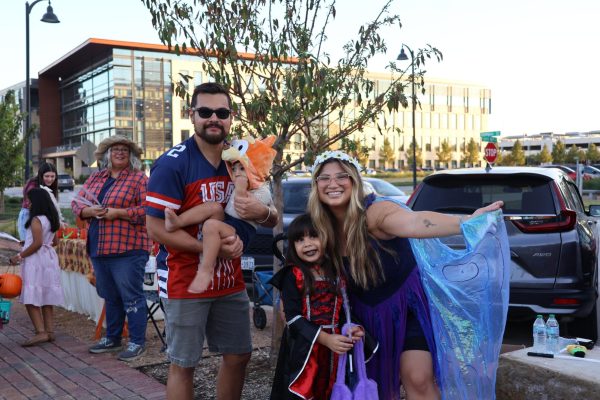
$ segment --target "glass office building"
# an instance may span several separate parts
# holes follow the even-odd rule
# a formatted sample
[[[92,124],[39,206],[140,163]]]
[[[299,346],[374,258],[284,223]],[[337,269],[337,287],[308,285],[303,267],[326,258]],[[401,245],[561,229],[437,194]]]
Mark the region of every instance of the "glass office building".
[[[171,61],[162,54],[132,50],[114,49],[111,56],[104,62],[83,73],[60,82],[59,86],[61,103],[62,145],[69,147],[79,146],[87,140],[97,144],[107,137],[117,134],[133,139],[148,153],[161,153],[172,146],[171,77]]]
[[[175,55],[168,52],[168,48],[164,46],[94,39],[89,40],[44,70],[40,72],[41,90],[41,106],[46,112],[41,117],[41,125],[45,127],[41,147],[42,158],[55,160],[61,170],[70,170],[76,177],[85,172],[86,164],[77,158],[76,153],[83,143],[90,141],[96,145],[106,138],[118,134],[130,138],[144,149],[143,159],[153,160],[173,145],[173,92],[171,87],[173,71],[172,62]]]

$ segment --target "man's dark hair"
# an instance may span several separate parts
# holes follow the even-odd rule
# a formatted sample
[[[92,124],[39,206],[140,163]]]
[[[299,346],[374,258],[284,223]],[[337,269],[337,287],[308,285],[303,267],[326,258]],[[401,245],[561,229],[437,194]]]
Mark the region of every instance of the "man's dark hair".
[[[223,94],[227,97],[228,101],[229,108],[231,109],[232,103],[231,97],[227,89],[222,85],[215,82],[206,82],[208,83],[203,83],[195,87],[192,97],[191,102],[191,107],[196,107],[196,102],[198,94]]]

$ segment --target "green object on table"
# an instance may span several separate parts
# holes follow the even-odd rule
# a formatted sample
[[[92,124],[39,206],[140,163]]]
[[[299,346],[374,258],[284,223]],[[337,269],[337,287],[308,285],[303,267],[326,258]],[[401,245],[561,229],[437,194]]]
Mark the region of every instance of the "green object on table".
[[[568,345],[566,348],[568,353],[576,357],[583,358],[585,357],[587,351],[586,347],[579,345]]]

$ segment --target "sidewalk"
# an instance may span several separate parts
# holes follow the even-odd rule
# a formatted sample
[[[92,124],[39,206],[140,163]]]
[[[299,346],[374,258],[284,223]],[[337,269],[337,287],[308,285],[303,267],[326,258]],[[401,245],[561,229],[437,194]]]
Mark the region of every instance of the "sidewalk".
[[[127,364],[105,354],[90,354],[87,349],[89,345],[58,330],[55,342],[26,348],[19,345],[32,335],[31,323],[23,306],[13,301],[10,320],[0,331],[0,399],[5,400],[38,399],[164,399],[166,387],[154,379],[145,375]]]

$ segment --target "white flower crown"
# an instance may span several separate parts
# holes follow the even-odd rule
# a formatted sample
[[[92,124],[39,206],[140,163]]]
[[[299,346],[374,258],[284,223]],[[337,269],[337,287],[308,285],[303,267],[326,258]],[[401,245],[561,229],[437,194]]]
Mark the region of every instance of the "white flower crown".
[[[342,151],[336,150],[332,151],[326,151],[322,153],[317,156],[311,169],[311,172],[314,172],[316,170],[317,166],[332,158],[347,162],[347,163],[351,164],[356,168],[359,173],[363,169],[357,160],[346,153]]]

